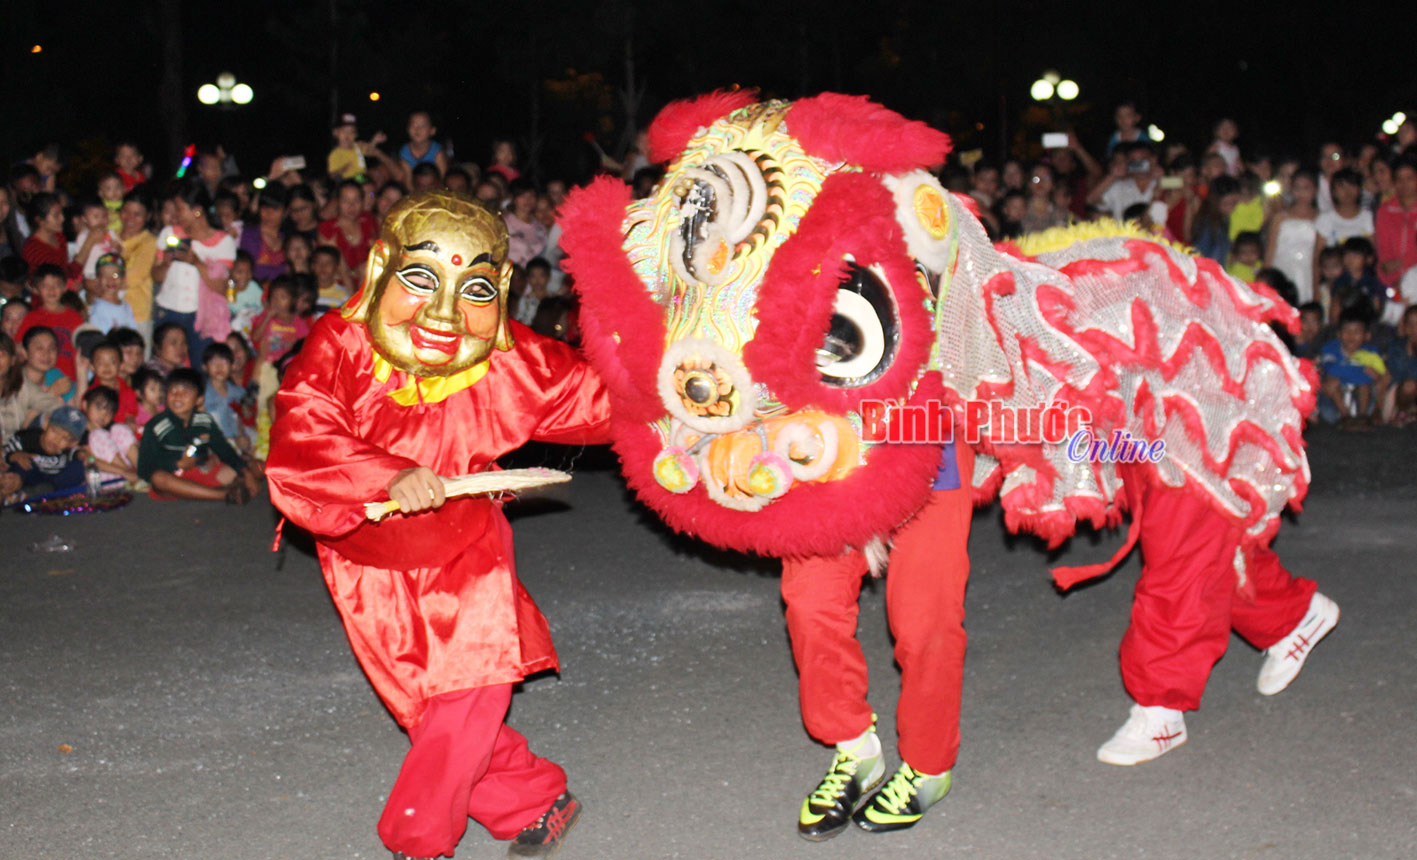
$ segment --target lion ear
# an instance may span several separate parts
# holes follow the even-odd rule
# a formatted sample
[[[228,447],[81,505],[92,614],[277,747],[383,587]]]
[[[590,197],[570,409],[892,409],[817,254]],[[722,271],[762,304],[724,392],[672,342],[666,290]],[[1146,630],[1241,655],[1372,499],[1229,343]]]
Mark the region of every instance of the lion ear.
[[[661,110],[648,128],[649,158],[656,164],[669,161],[679,154],[700,131],[736,110],[757,102],[756,90],[729,89],[716,91],[691,99],[672,102]]]
[[[343,316],[350,321],[359,322],[367,322],[375,291],[375,286],[381,278],[389,263],[389,251],[387,245],[381,240],[377,240],[372,246],[367,260],[364,280],[359,290],[346,304]]]
[[[515,345],[511,332],[508,308],[513,266],[510,261],[504,261],[498,287],[499,319],[497,332],[494,344],[496,349],[505,351],[512,349]]]

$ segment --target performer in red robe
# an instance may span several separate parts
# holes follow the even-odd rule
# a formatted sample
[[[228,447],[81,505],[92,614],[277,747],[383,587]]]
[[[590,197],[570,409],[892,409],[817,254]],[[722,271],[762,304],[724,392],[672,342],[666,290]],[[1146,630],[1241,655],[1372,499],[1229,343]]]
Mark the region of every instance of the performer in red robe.
[[[438,191],[410,196],[390,211],[369,260],[364,288],[341,313],[326,314],[315,327],[277,395],[268,472],[273,500],[288,519],[315,534],[326,581],[361,666],[412,742],[379,824],[380,837],[397,858],[451,855],[471,816],[498,839],[512,839],[511,856],[545,856],[554,850],[581,810],[559,766],[531,754],[523,737],[503,723],[513,684],[531,673],[559,667],[545,620],[515,575],[510,528],[498,503],[482,497],[446,499],[442,479],[492,468],[495,459],[531,440],[580,444],[606,441],[609,410],[600,380],[570,349],[508,320],[506,306],[511,270],[503,221],[467,196]],[[387,498],[399,502],[402,512],[378,523],[366,520],[365,503]]]

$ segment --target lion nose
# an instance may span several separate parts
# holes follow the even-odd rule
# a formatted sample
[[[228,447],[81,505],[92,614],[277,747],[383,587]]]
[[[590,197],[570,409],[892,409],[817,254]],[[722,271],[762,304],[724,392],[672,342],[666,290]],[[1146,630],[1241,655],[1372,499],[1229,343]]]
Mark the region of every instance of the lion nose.
[[[711,361],[700,359],[688,359],[673,370],[674,391],[687,411],[698,416],[727,417],[733,415],[737,404],[736,389],[727,372]]]
[[[694,338],[675,342],[667,348],[659,373],[660,395],[669,412],[687,425],[702,432],[721,433],[740,428],[753,419],[756,397],[751,379],[738,357],[722,346],[706,339]]]

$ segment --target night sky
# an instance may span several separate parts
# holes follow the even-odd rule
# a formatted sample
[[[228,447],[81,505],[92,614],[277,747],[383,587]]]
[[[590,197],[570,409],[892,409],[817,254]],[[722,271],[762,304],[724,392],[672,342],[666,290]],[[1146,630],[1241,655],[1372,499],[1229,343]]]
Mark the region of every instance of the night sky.
[[[1199,150],[1220,115],[1238,119],[1245,151],[1311,157],[1321,141],[1333,137],[1352,147],[1368,140],[1395,110],[1417,113],[1417,84],[1410,41],[1417,15],[1401,4],[1114,3],[904,2],[872,5],[841,2],[561,2],[439,3],[390,0],[247,0],[243,3],[0,0],[0,111],[0,153],[13,162],[52,140],[65,145],[70,184],[79,184],[118,139],[133,139],[162,171],[170,171],[182,143],[225,144],[248,175],[264,171],[274,156],[294,152],[321,159],[330,146],[328,127],[335,110],[357,113],[362,137],[380,128],[398,145],[408,111],[426,107],[461,159],[485,162],[494,137],[512,136],[524,154],[536,146],[545,174],[583,180],[595,161],[587,133],[614,153],[622,149],[631,123],[646,124],[666,101],[736,83],[787,99],[826,90],[869,94],[889,107],[949,131],[961,150],[981,147],[989,158],[1024,153],[1042,132],[1061,123],[1075,126],[1090,151],[1101,152],[1116,101],[1134,99],[1149,122]],[[1063,112],[1032,106],[1027,87],[1049,67],[1080,83],[1082,95]],[[224,111],[199,104],[195,90],[227,70],[256,90],[251,105]],[[640,98],[632,114],[624,104],[629,59]]]

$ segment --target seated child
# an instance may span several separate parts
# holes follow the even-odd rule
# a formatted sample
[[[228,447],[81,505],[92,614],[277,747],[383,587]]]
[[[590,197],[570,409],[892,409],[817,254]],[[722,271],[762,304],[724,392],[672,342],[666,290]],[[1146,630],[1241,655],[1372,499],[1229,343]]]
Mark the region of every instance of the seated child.
[[[93,371],[93,378],[90,383],[90,387],[103,386],[116,393],[117,399],[113,420],[124,423],[135,420],[138,409],[138,399],[133,389],[121,376],[121,350],[110,340],[106,340],[94,346],[90,358]]]
[[[106,334],[116,327],[137,328],[137,321],[130,306],[121,300],[120,294],[126,287],[126,271],[123,257],[116,253],[107,253],[100,256],[96,264],[96,278],[89,290],[89,323]]]
[[[1238,233],[1232,244],[1230,258],[1225,267],[1228,273],[1248,283],[1254,282],[1262,265],[1263,255],[1263,244],[1259,233],[1252,231]]]
[[[0,329],[18,343],[21,339],[19,333],[21,326],[29,311],[29,306],[19,299],[7,300],[0,310]]]
[[[126,328],[116,328],[109,332],[108,340],[119,348],[121,359],[119,369],[119,376],[131,385],[134,374],[144,363],[147,347],[146,342],[138,329]]]
[[[139,480],[136,468],[138,457],[138,444],[134,432],[127,424],[116,421],[114,417],[118,406],[118,394],[102,384],[89,389],[83,397],[83,412],[86,418],[87,436],[82,442],[87,461],[107,476],[117,475],[134,484]]]
[[[1363,427],[1375,403],[1381,403],[1387,382],[1386,365],[1377,351],[1367,344],[1371,316],[1359,306],[1344,312],[1340,320],[1338,336],[1323,346],[1316,363],[1321,377],[1319,412],[1321,418],[1331,423],[1341,422],[1348,427]]]
[[[148,422],[165,409],[166,387],[164,376],[151,368],[141,367],[134,373],[132,387],[137,397],[138,403],[136,414],[133,420],[135,432],[140,439]]]
[[[1336,281],[1344,272],[1341,249],[1337,247],[1326,247],[1319,252],[1317,263],[1318,267],[1318,281],[1314,291],[1314,299],[1323,306],[1325,325],[1336,322],[1338,310],[1334,310],[1333,291]]]
[[[1300,322],[1300,330],[1294,341],[1293,354],[1299,358],[1316,359],[1322,342],[1320,338],[1323,324],[1323,307],[1318,301],[1310,301],[1299,306]]]
[[[172,370],[167,379],[166,409],[149,421],[141,437],[137,474],[152,485],[151,497],[158,499],[224,500],[233,504],[245,504],[258,492],[262,478],[258,469],[244,459],[227,440],[213,417],[200,409],[204,382],[199,372],[186,368]]]
[[[1404,426],[1417,419],[1417,305],[1408,305],[1403,314],[1399,329],[1401,337],[1394,340],[1390,346],[1385,364],[1390,377],[1388,396],[1383,402],[1383,417],[1385,422],[1398,426]]]
[[[86,418],[76,407],[64,405],[55,409],[48,417],[43,428],[26,428],[15,433],[2,445],[7,472],[0,476],[0,497],[10,498],[19,492],[24,497],[35,497],[60,490],[85,488],[86,482],[84,463],[78,456],[78,446],[86,428]]]
[[[247,437],[236,410],[245,396],[245,389],[231,380],[233,357],[231,349],[224,343],[214,342],[206,347],[203,354],[203,368],[207,376],[207,383],[204,395],[204,409],[215,418],[223,434],[242,452],[249,454],[251,449],[251,440]]]
[[[340,307],[351,295],[350,288],[340,282],[340,277],[342,258],[338,248],[321,244],[313,251],[311,261],[311,272],[315,280],[316,296],[316,307],[315,316]]]

